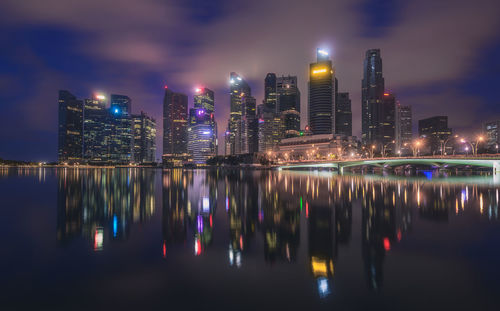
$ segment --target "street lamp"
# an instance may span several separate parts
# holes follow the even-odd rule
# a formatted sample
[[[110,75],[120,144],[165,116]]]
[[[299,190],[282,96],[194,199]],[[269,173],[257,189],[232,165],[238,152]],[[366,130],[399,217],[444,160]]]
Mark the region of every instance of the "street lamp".
[[[370,158],[374,158],[374,151],[376,147],[375,145],[372,145],[370,149],[369,147],[369,151],[368,149],[370,156]]]
[[[471,147],[472,155],[475,156],[477,155],[478,147],[479,143],[483,141],[484,139],[484,137],[482,136],[478,136],[475,142],[470,142],[464,139],[461,139],[462,144],[463,143],[466,143]],[[466,147],[466,151],[468,151],[468,147]]]
[[[420,140],[416,140],[413,144],[405,143],[404,146],[409,146],[411,149],[413,153],[413,156],[416,157],[418,156],[420,145],[421,147],[422,143]]]
[[[450,139],[454,138],[458,138],[460,136],[458,135],[453,135],[455,136],[450,136],[444,141],[441,140],[441,154],[442,156],[446,154],[446,145]]]
[[[385,157],[386,156],[385,152],[386,154],[386,149],[390,144],[394,144],[395,142],[394,140],[390,142],[384,145],[383,144],[382,151],[382,157]]]

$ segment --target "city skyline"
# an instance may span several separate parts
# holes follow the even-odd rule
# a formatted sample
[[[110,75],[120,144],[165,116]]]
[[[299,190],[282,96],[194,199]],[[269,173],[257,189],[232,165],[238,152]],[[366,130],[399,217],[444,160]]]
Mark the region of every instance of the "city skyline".
[[[384,79],[401,104],[413,106],[413,120],[440,115],[449,115],[450,127],[457,131],[468,130],[481,131],[481,123],[498,119],[499,109],[495,89],[497,79],[494,70],[500,51],[500,42],[496,17],[490,0],[475,5],[464,1],[444,3],[442,7],[434,7],[428,2],[394,5],[389,1],[378,6],[362,3],[357,7],[350,1],[338,1],[334,4],[320,1],[318,7],[300,3],[290,3],[284,19],[293,20],[294,13],[299,12],[311,23],[291,23],[290,35],[279,36],[282,43],[275,43],[273,36],[265,35],[262,43],[228,46],[233,39],[235,18],[241,24],[239,36],[249,42],[261,35],[260,27],[276,26],[276,8],[284,4],[279,1],[266,8],[261,20],[253,18],[265,10],[261,2],[247,3],[244,11],[224,1],[209,3],[195,1],[184,6],[171,4],[164,5],[129,0],[130,7],[115,8],[93,1],[71,7],[56,1],[57,10],[34,3],[23,8],[13,1],[5,1],[0,6],[9,17],[1,22],[9,27],[1,43],[12,48],[2,51],[1,65],[8,70],[1,75],[1,100],[4,111],[1,118],[0,157],[27,160],[55,160],[57,156],[57,89],[71,89],[78,98],[95,91],[107,90],[117,94],[125,94],[132,98],[138,110],[149,111],[161,130],[161,89],[165,83],[179,92],[188,94],[191,104],[195,86],[202,85],[214,90],[219,109],[216,113],[220,143],[225,129],[225,121],[229,113],[227,72],[236,71],[248,81],[258,104],[262,102],[264,93],[262,81],[268,71],[288,75],[297,75],[301,92],[301,128],[307,119],[307,64],[314,58],[314,48],[321,47],[331,52],[341,92],[349,92],[352,103],[353,135],[360,137],[362,58],[367,49],[380,48],[384,62]],[[66,18],[78,12],[96,12],[86,22]],[[117,30],[124,25],[145,25],[129,35],[121,35]],[[178,18],[172,18],[173,25],[190,25],[185,31],[175,32],[165,17],[177,14]],[[135,17],[131,20],[118,17],[125,11]],[[285,46],[294,46],[294,51],[284,51]],[[26,93],[22,91],[27,84],[32,90]],[[151,27],[167,31],[150,31]],[[161,143],[157,140],[157,149],[161,151]],[[102,18],[104,14],[117,18]]]

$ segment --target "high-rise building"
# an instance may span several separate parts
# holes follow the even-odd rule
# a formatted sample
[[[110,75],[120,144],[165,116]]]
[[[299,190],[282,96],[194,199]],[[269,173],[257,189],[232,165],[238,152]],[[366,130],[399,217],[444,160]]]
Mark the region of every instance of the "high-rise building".
[[[373,112],[378,110],[378,107],[372,107],[382,102],[385,88],[383,75],[382,74],[382,61],[380,51],[379,49],[371,49],[366,52],[364,63],[364,74],[362,82],[362,142],[369,144],[376,143],[375,138],[370,135],[374,132],[369,130],[380,122],[374,118]]]
[[[241,130],[241,154],[253,153],[258,151],[258,121],[256,113],[256,99],[249,95],[244,95],[242,98],[242,107]]]
[[[82,147],[83,141],[83,102],[66,90],[59,90],[58,119],[58,161],[63,162],[74,163],[82,161],[83,151]]]
[[[275,73],[268,73],[265,78],[264,89],[265,91],[263,104],[258,106],[258,141],[259,151],[262,152],[272,151],[279,142],[280,134],[280,119],[276,112],[277,102],[277,79]]]
[[[488,122],[483,124],[483,130],[485,134],[486,144],[486,148],[487,148],[489,152],[493,152],[498,153],[498,151],[500,143],[500,137],[499,133],[500,129],[500,120],[496,120],[498,121]]]
[[[214,92],[207,88],[198,88],[194,97],[194,108],[190,109],[188,135],[188,151],[191,155],[195,164],[205,164],[207,160],[217,154],[217,127],[214,116]]]
[[[395,127],[396,123],[395,119],[396,113],[396,100],[394,94],[385,92],[381,103],[378,104],[378,111],[376,117],[373,108],[371,113],[375,116],[374,129],[374,133],[373,137],[375,142],[378,142],[385,151],[386,152],[390,151],[390,152],[394,153],[395,141],[395,134],[396,136]]]
[[[317,49],[317,61],[310,64],[309,79],[309,96],[308,101],[309,127],[313,134],[332,134],[335,129],[335,96],[336,92],[335,85],[335,75],[334,68],[327,52],[321,49]]]
[[[165,87],[165,94],[163,102],[163,160],[164,164],[177,166],[181,165],[187,158],[187,116],[188,98],[185,94],[173,92],[167,87]]]
[[[128,96],[122,95],[112,94],[110,98],[110,119],[112,128],[110,150],[110,160],[115,163],[128,163],[132,161],[133,138],[131,112],[131,100]]]
[[[106,107],[106,96],[98,94],[93,96],[93,99],[84,99],[84,114],[83,131],[84,135],[83,150],[84,160],[88,162],[99,163],[110,161],[111,144],[111,140],[113,128],[108,109]]]
[[[336,126],[335,130],[335,134],[338,134],[348,136],[352,136],[352,118],[351,101],[349,97],[349,93],[345,92],[338,92],[336,99],[336,111],[335,118],[336,116],[335,126]]]
[[[242,150],[242,111],[243,98],[251,96],[251,89],[245,80],[241,78],[242,77],[232,71],[230,74],[230,116],[226,135],[229,135],[227,149],[229,150],[229,154],[233,155],[245,153]]]
[[[412,111],[411,106],[404,106],[399,104],[399,101],[396,106],[396,137],[395,141],[396,145],[396,152],[403,155],[411,154],[412,151],[410,146],[412,142],[412,138],[413,134],[412,129]]]
[[[441,147],[446,140],[452,135],[452,129],[448,127],[448,116],[436,116],[430,118],[419,120],[418,126],[419,128],[419,136],[426,140],[424,144],[425,149],[424,153],[435,154],[441,154]],[[445,152],[449,152],[446,149]]]
[[[281,121],[280,133],[281,133],[280,138],[287,138],[300,136],[300,92],[297,85],[297,76],[282,76],[277,79],[277,113]]]
[[[156,123],[155,119],[151,118],[141,111],[141,113],[137,115],[132,115],[133,127],[133,140],[134,144],[133,149],[133,158],[136,163],[150,163],[155,162],[156,148]]]

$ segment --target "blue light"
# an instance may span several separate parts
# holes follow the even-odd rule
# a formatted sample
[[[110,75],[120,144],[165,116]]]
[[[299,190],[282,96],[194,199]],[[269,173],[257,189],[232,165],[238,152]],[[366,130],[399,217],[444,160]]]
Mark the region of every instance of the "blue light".
[[[317,282],[319,294],[321,298],[324,298],[330,294],[330,290],[328,280],[327,278],[321,277],[322,278],[318,278]]]
[[[432,171],[423,171],[423,173],[428,180],[431,180],[432,178]]]
[[[113,217],[113,236],[115,237],[117,236],[118,224],[117,216],[115,214]]]
[[[119,108],[114,108],[113,111],[116,115],[117,114],[120,112]]]

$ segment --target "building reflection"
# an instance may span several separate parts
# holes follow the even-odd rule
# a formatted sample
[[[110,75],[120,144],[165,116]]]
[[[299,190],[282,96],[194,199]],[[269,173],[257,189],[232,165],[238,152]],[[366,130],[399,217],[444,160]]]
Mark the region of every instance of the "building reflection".
[[[333,296],[335,274],[350,264],[341,256],[346,256],[348,247],[360,247],[364,280],[369,290],[380,292],[384,287],[384,271],[387,267],[387,256],[397,256],[407,235],[411,235],[415,220],[440,225],[454,222],[463,215],[468,214],[481,221],[498,221],[498,189],[488,184],[467,184],[461,179],[447,178],[447,182],[424,179],[417,177],[335,175],[330,172],[290,172],[235,170],[191,170],[174,169],[162,171],[162,252],[164,257],[178,246],[197,256],[208,256],[215,243],[222,243],[229,266],[238,268],[245,264],[245,259],[257,254],[270,266],[281,264],[298,265],[305,256],[310,278],[320,298]],[[65,169],[58,171],[58,201],[57,238],[62,245],[80,237],[87,239],[95,250],[106,249],[106,244],[114,240],[127,239],[131,235],[132,224],[147,221],[154,214],[154,171],[129,169],[117,170],[98,169],[92,170]],[[214,241],[214,232],[217,224],[227,232],[222,232],[223,241]],[[218,201],[220,211],[216,221]]]
[[[66,245],[78,237],[83,237],[91,243],[95,250],[103,250],[105,241],[125,239],[129,237],[132,224],[144,222],[152,217],[155,208],[154,185],[154,171],[150,170],[130,169],[95,169],[91,170],[79,169],[63,169],[57,171],[58,187],[57,198],[57,239],[61,245]]]
[[[166,256],[166,250],[171,246],[184,244],[192,239],[194,254],[200,255],[207,251],[208,247],[212,244],[214,228],[214,220],[217,202],[217,171],[203,170],[199,170],[195,171],[191,170],[173,169],[173,170],[163,170],[163,201],[162,216],[163,250],[164,256]]]

